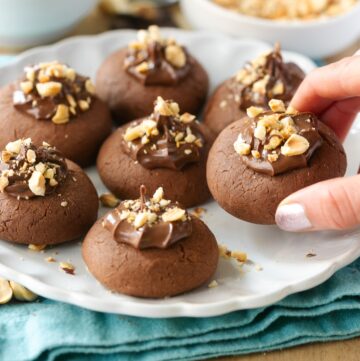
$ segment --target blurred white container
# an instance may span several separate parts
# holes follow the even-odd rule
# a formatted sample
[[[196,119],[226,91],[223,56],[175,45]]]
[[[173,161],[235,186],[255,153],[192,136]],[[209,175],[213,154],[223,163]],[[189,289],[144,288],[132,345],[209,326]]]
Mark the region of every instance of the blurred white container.
[[[350,11],[341,15],[324,19],[319,19],[304,21],[277,21],[257,18],[240,14],[217,5],[210,0],[181,0],[181,6],[183,13],[190,25],[196,29],[200,29],[217,31],[243,38],[253,38],[271,43],[280,42],[283,48],[301,53],[314,58],[319,58],[329,56],[339,52],[354,43],[360,36],[360,2]]]
[[[0,46],[15,48],[26,47],[45,43],[57,39],[63,35],[73,27],[94,8],[98,0],[0,0]]]

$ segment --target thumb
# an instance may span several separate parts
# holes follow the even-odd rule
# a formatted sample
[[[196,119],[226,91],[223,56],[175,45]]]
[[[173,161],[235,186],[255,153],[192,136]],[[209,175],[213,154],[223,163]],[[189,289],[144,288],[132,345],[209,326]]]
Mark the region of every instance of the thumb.
[[[277,209],[275,218],[278,226],[282,229],[288,231],[306,231],[331,229],[336,230],[351,228],[360,225],[360,175],[346,178],[338,178],[318,183],[303,189],[291,195],[281,202]]]

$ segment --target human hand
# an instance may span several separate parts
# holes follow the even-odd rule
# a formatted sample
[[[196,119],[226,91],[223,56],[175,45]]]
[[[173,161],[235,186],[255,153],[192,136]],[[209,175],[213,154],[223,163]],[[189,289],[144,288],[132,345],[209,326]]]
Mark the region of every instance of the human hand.
[[[276,222],[280,228],[289,231],[320,230],[329,229],[346,229],[360,225],[360,175],[347,178],[338,178],[318,183],[294,193],[281,202],[276,213]],[[320,119],[335,131],[342,142],[344,140],[357,114],[360,110],[360,52],[353,56],[343,59],[337,62],[312,71],[301,84],[290,105],[300,111],[308,111],[317,114]]]

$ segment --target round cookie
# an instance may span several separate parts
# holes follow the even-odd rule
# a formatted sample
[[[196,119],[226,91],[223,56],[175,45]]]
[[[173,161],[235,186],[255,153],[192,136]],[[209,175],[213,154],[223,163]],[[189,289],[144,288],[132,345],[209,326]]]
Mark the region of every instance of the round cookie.
[[[215,199],[223,209],[236,217],[249,222],[261,224],[274,224],[276,208],[284,198],[300,189],[315,183],[331,178],[343,176],[346,170],[347,162],[343,147],[332,130],[322,123],[315,120],[313,115],[308,113],[300,113],[300,117],[306,117],[315,122],[322,139],[322,144],[313,150],[312,154],[306,153],[306,157],[310,157],[307,161],[299,155],[296,162],[305,161],[304,167],[291,169],[295,164],[295,158],[280,156],[281,161],[278,165],[269,152],[270,157],[274,162],[265,164],[261,161],[257,163],[246,144],[254,144],[247,136],[250,127],[254,127],[253,118],[246,117],[231,124],[221,132],[210,151],[207,166],[207,179],[210,191]],[[302,143],[290,141],[281,152],[287,153],[293,147],[298,146],[298,152]],[[311,139],[317,139],[314,134],[306,133],[311,144],[306,152],[310,151],[312,144]],[[271,168],[280,174],[270,175]],[[241,155],[236,152],[243,153],[248,155]],[[257,117],[262,116],[261,112]],[[279,148],[275,151],[279,153]],[[254,156],[259,156],[255,152]],[[300,138],[295,137],[296,141]]]
[[[208,90],[208,76],[201,64],[182,47],[176,44],[173,40],[161,38],[156,27],[150,27],[148,32],[139,31],[139,41],[131,43],[128,48],[122,49],[109,56],[99,68],[96,79],[97,93],[103,101],[108,104],[113,114],[114,119],[120,124],[143,117],[152,112],[154,99],[159,96],[176,101],[184,112],[197,114],[204,104]],[[139,61],[134,64],[129,63],[129,51],[131,52],[135,45],[146,49],[146,55],[141,64],[153,64],[146,75],[146,70],[142,72],[136,71]],[[154,61],[153,48],[155,43],[159,48]],[[170,54],[165,58],[166,49],[170,47]],[[124,64],[129,64],[125,69]]]
[[[114,237],[105,224],[107,216],[95,223],[88,233],[83,243],[82,254],[88,268],[97,280],[112,291],[139,297],[156,298],[162,298],[187,292],[204,284],[210,280],[216,269],[219,256],[219,250],[214,236],[204,223],[196,218],[189,218],[185,221],[190,223],[191,231],[189,235],[161,248],[159,243],[147,244],[147,248],[137,248]],[[171,221],[173,226],[182,220]],[[141,227],[137,230],[143,232]]]
[[[51,190],[49,184],[51,178],[46,178],[46,191],[51,193],[40,196],[44,186],[39,179],[26,180],[31,182],[31,192],[26,183],[19,188],[19,184],[13,181],[5,169],[6,162],[1,163],[2,170],[0,180],[0,239],[15,243],[41,245],[52,245],[74,240],[84,235],[97,219],[98,201],[96,190],[88,177],[78,165],[61,157],[58,152],[52,152],[51,161],[55,161],[63,167],[60,173],[61,180],[55,177],[60,183]],[[35,151],[42,159],[47,159],[39,154],[44,151],[44,147],[35,148],[29,142],[27,148]],[[49,177],[52,175],[36,163],[31,164]],[[54,150],[46,145],[46,149]],[[32,194],[34,190],[38,195]],[[66,172],[62,171],[67,167]],[[52,158],[55,153],[56,158]]]
[[[111,114],[106,104],[96,97],[93,93],[89,93],[86,89],[82,89],[80,96],[91,100],[91,104],[81,103],[84,110],[80,110],[80,105],[76,105],[76,114],[70,113],[70,105],[66,97],[71,95],[74,100],[75,95],[71,94],[71,90],[64,77],[51,76],[47,82],[41,84],[53,83],[62,84],[62,90],[56,96],[45,96],[38,102],[38,106],[32,107],[30,103],[32,97],[39,98],[36,86],[26,79],[8,85],[0,90],[0,148],[4,148],[6,144],[15,138],[32,138],[33,142],[40,145],[44,139],[61,151],[66,158],[70,159],[84,167],[94,163],[99,148],[106,137],[110,134],[112,126]],[[75,83],[81,85],[90,84],[89,89],[93,92],[91,80],[75,74]],[[47,69],[43,64],[43,72],[58,67],[73,71],[72,69],[58,63],[48,63]],[[51,117],[55,118],[57,109],[61,109],[65,112],[63,117],[59,116],[52,121]],[[32,91],[28,93],[26,86],[32,87]],[[26,74],[30,73],[32,68],[26,68]],[[13,105],[16,98],[19,104]],[[34,67],[38,73],[40,68]],[[52,87],[57,91],[56,86]],[[35,84],[40,83],[35,80]]]
[[[123,126],[116,130],[104,143],[100,150],[97,162],[97,166],[99,174],[106,187],[120,199],[136,198],[139,186],[143,184],[147,187],[149,193],[153,193],[159,186],[163,187],[169,198],[179,202],[186,207],[191,207],[202,203],[209,199],[210,195],[206,182],[206,164],[207,156],[213,140],[212,135],[206,127],[196,121],[193,116],[186,113],[182,117],[189,116],[190,122],[184,124],[178,120],[174,121],[185,129],[190,126],[194,128],[194,132],[204,139],[200,148],[194,142],[182,145],[171,156],[162,154],[156,159],[149,160],[144,158],[144,154],[129,154],[127,144],[133,145],[123,141],[127,131],[140,124],[143,120],[136,121]],[[161,122],[168,121],[172,122],[179,118],[177,103],[165,102],[159,97],[154,113],[149,117],[157,120],[152,124],[160,129],[160,140],[156,135],[147,145],[146,151],[150,154],[153,143],[160,143],[165,131]],[[156,110],[159,105],[166,107],[170,104],[175,104],[177,108],[176,112],[170,116],[163,116]],[[187,155],[183,148],[191,148],[192,153]],[[167,144],[171,147],[173,143],[172,137]],[[134,140],[139,142],[138,138]],[[149,164],[152,160],[153,164]]]
[[[204,122],[215,134],[219,134],[226,126],[246,115],[246,109],[251,106],[255,106],[267,108],[269,100],[273,98],[283,100],[287,106],[291,100],[295,92],[305,76],[304,72],[294,63],[285,63],[280,52],[280,48],[277,44],[273,51],[262,55],[247,64],[233,77],[228,79],[218,86],[209,100],[206,105],[204,113]]]

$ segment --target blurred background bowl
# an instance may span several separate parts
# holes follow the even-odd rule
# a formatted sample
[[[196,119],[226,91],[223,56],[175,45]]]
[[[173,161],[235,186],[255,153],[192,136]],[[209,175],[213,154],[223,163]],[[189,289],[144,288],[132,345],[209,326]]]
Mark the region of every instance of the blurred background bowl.
[[[331,17],[311,20],[271,20],[248,16],[229,10],[214,3],[210,0],[181,0],[181,8],[186,19],[193,28],[198,29],[217,31],[243,38],[253,38],[272,43],[279,41],[283,48],[301,53],[309,56],[313,58],[320,58],[332,55],[341,51],[355,42],[360,37],[360,1],[349,11],[343,14]]]
[[[0,46],[11,48],[19,48],[32,46],[52,41],[62,36],[71,29],[94,8],[98,1],[96,0],[0,0]]]

